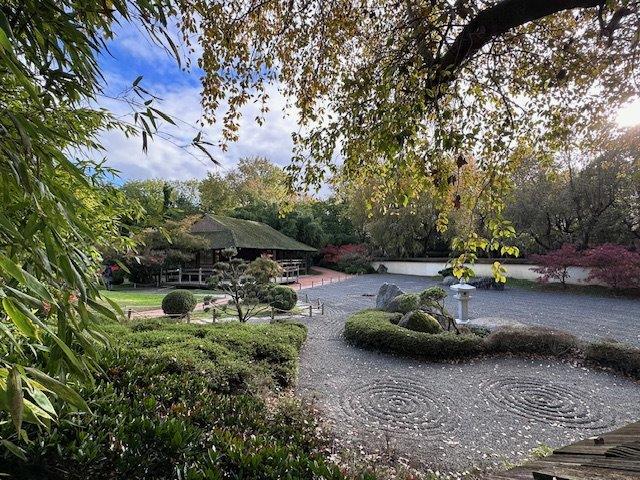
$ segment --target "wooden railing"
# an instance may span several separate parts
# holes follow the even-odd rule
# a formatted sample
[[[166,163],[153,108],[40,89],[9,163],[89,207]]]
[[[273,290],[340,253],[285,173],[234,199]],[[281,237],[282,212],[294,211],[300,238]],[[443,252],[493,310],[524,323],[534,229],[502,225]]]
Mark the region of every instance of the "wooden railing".
[[[175,269],[169,269],[162,272],[164,283],[174,284],[197,285],[204,285],[209,277],[213,274],[213,268],[184,268],[180,267]]]
[[[213,268],[187,268],[179,267],[179,268],[163,270],[161,274],[161,281],[167,284],[180,285],[205,285],[209,277],[213,275]],[[274,278],[274,282],[279,284],[294,283],[299,281],[301,266],[305,264],[303,260],[295,259],[289,260],[281,260],[277,262],[283,267],[283,274]]]

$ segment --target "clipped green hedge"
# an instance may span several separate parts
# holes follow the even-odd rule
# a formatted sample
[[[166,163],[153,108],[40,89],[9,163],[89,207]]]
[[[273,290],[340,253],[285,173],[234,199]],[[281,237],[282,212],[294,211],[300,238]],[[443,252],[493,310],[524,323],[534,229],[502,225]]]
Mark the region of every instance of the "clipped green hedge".
[[[484,350],[482,339],[474,335],[458,335],[447,332],[436,334],[417,332],[392,324],[390,320],[394,314],[377,310],[365,310],[351,316],[346,323],[344,333],[345,339],[354,345],[386,352],[390,352],[426,358],[432,360],[462,358],[481,354]]]
[[[265,387],[275,385],[270,380],[286,372],[281,383],[285,387],[293,383],[299,350],[307,332],[303,326],[291,324],[265,325],[187,325],[145,321],[132,328],[123,325],[109,324],[104,327],[111,335],[116,349],[106,349],[98,355],[100,369],[93,387],[87,386],[80,392],[90,405],[92,415],[80,415],[62,410],[62,419],[48,431],[23,423],[31,442],[23,445],[26,461],[10,454],[0,461],[0,472],[16,479],[84,480],[143,479],[172,480],[205,480],[240,477],[249,480],[279,478],[343,480],[344,475],[324,457],[329,444],[318,432],[319,427],[311,410],[291,396],[266,395]],[[245,376],[257,368],[265,377],[260,385],[251,386]],[[13,427],[10,422],[0,423],[0,438],[11,438]]]
[[[299,324],[250,324],[226,323],[202,325],[163,322],[156,319],[149,319],[132,324],[131,330],[115,325],[105,327],[118,341],[119,346],[135,350],[140,356],[151,362],[157,362],[162,359],[168,371],[175,373],[198,372],[206,376],[218,392],[249,391],[266,385],[278,388],[290,386],[296,377],[299,351],[306,338],[306,328]]]
[[[437,333],[433,334],[415,331],[397,325],[401,314],[377,310],[364,310],[353,315],[347,319],[344,332],[345,339],[351,344],[365,348],[434,360],[456,359],[476,356],[481,354],[494,355],[504,354],[541,356],[559,358],[572,358],[577,361],[588,365],[609,369],[640,381],[640,348],[610,340],[602,340],[590,343],[582,341],[574,335],[564,331],[538,326],[512,326],[499,328],[488,335],[479,328],[460,327],[461,335],[450,332]],[[482,335],[473,332],[478,330]]]
[[[640,348],[609,340],[601,340],[587,345],[584,351],[585,361],[593,365],[611,369],[620,373],[631,376],[636,379],[640,379]]]
[[[582,343],[574,334],[555,329],[537,326],[508,326],[496,330],[485,338],[485,344],[488,352],[498,354],[502,353],[523,354],[559,357],[569,356],[576,353],[581,347]]]

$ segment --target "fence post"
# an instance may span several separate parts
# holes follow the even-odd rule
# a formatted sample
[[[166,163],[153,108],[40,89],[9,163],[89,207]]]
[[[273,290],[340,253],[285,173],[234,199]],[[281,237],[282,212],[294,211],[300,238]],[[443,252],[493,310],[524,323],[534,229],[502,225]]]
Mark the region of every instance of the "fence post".
[[[201,284],[202,282],[202,269],[200,266],[198,273],[198,283]]]
[[[216,310],[214,306],[212,309],[212,323],[216,323]]]
[[[314,286],[314,282],[312,279],[311,287],[313,288]]]
[[[321,306],[321,315],[324,315],[324,303],[322,303]]]
[[[305,295],[305,302],[308,303],[309,303],[309,299],[308,294],[307,292]]]
[[[312,317],[312,305],[309,305],[309,316]]]
[[[182,269],[180,266],[178,269],[178,283],[182,283]]]
[[[275,308],[271,307],[270,315],[272,322],[274,319],[274,309]]]
[[[317,307],[319,310],[320,306],[320,300],[318,297],[317,302]]]
[[[129,320],[131,320],[132,314],[132,310],[130,307],[127,312],[128,321]]]

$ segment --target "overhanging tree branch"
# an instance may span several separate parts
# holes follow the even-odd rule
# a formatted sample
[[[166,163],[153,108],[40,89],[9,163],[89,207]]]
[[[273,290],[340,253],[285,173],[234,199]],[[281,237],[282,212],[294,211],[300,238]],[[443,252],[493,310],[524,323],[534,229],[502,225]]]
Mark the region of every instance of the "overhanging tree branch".
[[[434,84],[442,84],[452,79],[457,68],[491,41],[513,29],[539,19],[564,11],[579,8],[592,8],[600,6],[605,1],[601,0],[504,0],[488,8],[481,11],[463,28],[444,55],[433,64],[436,68]]]

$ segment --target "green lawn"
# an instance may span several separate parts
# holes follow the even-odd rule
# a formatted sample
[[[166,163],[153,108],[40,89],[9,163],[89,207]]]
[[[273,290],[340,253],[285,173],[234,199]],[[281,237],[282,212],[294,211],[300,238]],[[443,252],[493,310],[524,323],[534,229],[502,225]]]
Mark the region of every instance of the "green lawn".
[[[162,300],[166,294],[173,290],[169,288],[136,289],[128,287],[122,287],[110,291],[102,290],[101,294],[117,303],[122,308],[128,308],[149,310],[161,307]],[[204,290],[191,290],[200,303],[205,295],[213,295],[215,292]]]

